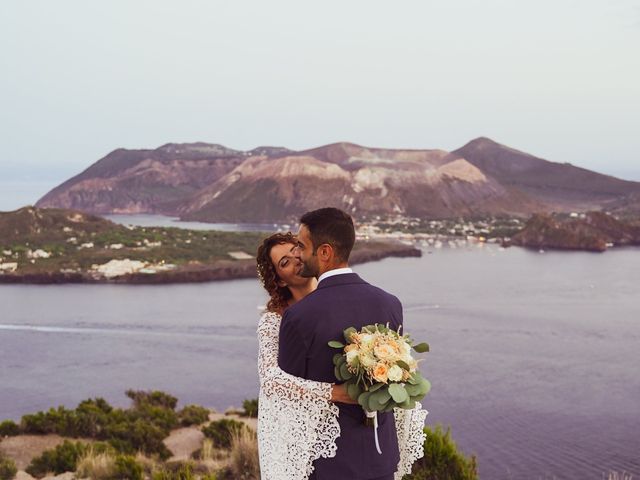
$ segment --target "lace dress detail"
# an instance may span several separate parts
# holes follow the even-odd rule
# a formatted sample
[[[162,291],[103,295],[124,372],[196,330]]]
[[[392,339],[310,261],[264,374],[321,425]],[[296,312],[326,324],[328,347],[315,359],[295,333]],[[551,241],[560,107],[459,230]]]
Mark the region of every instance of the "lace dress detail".
[[[403,476],[411,473],[411,469],[414,462],[424,456],[424,443],[426,439],[426,435],[424,429],[425,420],[428,413],[418,401],[415,408],[410,410],[397,408],[394,409],[394,413],[400,457],[397,471],[394,476],[394,480],[401,480]]]
[[[262,480],[306,480],[314,470],[313,462],[319,458],[334,457],[337,451],[336,440],[340,434],[338,419],[339,409],[331,400],[332,384],[308,380],[288,374],[279,368],[277,359],[281,316],[268,311],[261,317],[258,327],[259,350],[258,365],[260,385],[258,419],[258,440],[261,475]],[[418,402],[413,410],[394,409],[400,456],[400,461],[394,479],[399,480],[411,471],[412,464],[424,455],[423,444],[425,440],[424,424],[427,413]]]
[[[259,349],[258,366],[260,385],[258,423],[258,436],[261,476],[262,480],[306,480],[314,470],[313,462],[320,457],[326,458],[335,456],[337,450],[336,441],[340,434],[338,419],[339,409],[331,400],[332,384],[308,380],[290,375],[279,368],[277,359],[278,351],[279,330],[281,315],[269,312],[263,315],[258,326]]]

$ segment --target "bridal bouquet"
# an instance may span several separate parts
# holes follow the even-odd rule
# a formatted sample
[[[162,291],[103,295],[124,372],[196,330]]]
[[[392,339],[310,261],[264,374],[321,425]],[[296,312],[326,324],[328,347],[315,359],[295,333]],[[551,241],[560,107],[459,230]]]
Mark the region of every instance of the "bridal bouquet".
[[[418,361],[412,357],[411,350],[421,353],[430,351],[427,343],[414,344],[409,335],[403,335],[381,324],[367,325],[359,331],[351,327],[344,331],[345,344],[340,341],[329,341],[329,346],[343,351],[333,356],[335,377],[341,382],[345,382],[349,396],[360,404],[371,419],[376,419],[375,411],[391,412],[395,407],[410,409],[430,391],[430,382],[417,371]]]

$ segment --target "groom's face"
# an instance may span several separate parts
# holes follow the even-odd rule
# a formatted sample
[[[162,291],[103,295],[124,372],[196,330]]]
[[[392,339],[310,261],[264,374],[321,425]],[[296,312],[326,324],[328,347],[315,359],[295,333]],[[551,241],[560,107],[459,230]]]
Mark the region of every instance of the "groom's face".
[[[299,274],[304,277],[319,277],[319,267],[318,258],[314,249],[310,233],[307,227],[302,223],[297,235],[298,241],[297,247],[294,251],[294,255],[302,262],[302,268]]]

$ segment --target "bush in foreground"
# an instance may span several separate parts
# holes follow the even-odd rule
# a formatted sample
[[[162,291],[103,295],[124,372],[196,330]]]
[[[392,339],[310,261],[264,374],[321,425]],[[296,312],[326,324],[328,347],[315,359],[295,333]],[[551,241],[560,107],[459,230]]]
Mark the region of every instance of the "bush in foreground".
[[[449,427],[443,434],[441,425],[437,424],[433,432],[429,427],[425,427],[426,439],[424,445],[424,457],[414,463],[411,474],[405,476],[402,480],[478,480],[476,457],[474,455],[468,460],[463,453],[459,452],[455,443],[451,438]]]
[[[248,399],[243,401],[243,408],[244,412],[243,415],[248,417],[257,418],[258,416],[258,407],[259,407],[257,398],[253,399]]]
[[[0,480],[9,480],[13,479],[17,472],[17,468],[13,460],[9,458],[6,458],[0,451]]]
[[[41,478],[48,472],[53,472],[57,475],[69,471],[75,471],[79,460],[88,450],[88,445],[81,442],[73,442],[66,440],[61,444],[51,450],[45,450],[40,456],[33,459],[25,471],[34,477]]]
[[[214,447],[221,448],[230,448],[232,443],[232,435],[241,431],[247,428],[244,423],[231,419],[220,419],[220,420],[212,422],[207,426],[202,428],[202,431],[206,437],[211,439]]]
[[[199,425],[206,422],[209,417],[209,409],[196,405],[188,405],[178,412],[178,417],[181,425],[185,427],[193,425]]]

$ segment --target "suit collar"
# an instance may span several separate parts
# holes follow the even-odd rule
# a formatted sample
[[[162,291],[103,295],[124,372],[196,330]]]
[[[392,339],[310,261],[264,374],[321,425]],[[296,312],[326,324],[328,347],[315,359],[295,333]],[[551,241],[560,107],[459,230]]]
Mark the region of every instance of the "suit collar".
[[[363,280],[355,273],[344,273],[346,274],[334,275],[326,278],[321,281],[317,286],[317,290],[334,286],[342,285],[355,284],[364,284],[368,283]]]

